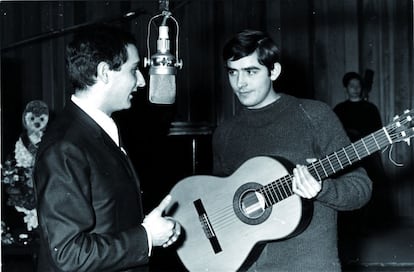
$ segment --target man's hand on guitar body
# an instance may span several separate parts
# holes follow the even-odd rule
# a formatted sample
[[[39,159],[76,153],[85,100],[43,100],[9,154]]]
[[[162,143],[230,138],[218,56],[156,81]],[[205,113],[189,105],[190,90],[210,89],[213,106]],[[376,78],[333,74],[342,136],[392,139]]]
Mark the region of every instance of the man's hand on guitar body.
[[[292,190],[294,193],[304,198],[311,199],[317,196],[317,194],[322,190],[322,184],[313,177],[309,172],[307,167],[302,165],[296,165],[296,167],[293,171]]]
[[[174,219],[170,217],[164,217],[163,214],[165,210],[169,205],[171,201],[171,196],[167,195],[162,201],[152,212],[145,217],[143,224],[145,228],[149,231],[153,246],[161,246],[165,248],[171,245],[177,241],[181,233],[181,226],[179,222]]]

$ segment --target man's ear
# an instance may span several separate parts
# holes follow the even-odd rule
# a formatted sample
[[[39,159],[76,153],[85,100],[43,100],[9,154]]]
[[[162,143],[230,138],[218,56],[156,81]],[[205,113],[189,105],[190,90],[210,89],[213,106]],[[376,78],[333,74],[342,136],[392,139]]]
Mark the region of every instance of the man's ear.
[[[108,72],[110,71],[108,63],[104,62],[100,62],[97,67],[97,79],[98,81],[102,81],[104,83],[108,83],[109,77],[109,76]]]
[[[281,67],[280,63],[276,62],[275,64],[274,62],[274,66],[272,70],[271,71],[270,78],[272,81],[276,80],[279,76],[281,72]]]

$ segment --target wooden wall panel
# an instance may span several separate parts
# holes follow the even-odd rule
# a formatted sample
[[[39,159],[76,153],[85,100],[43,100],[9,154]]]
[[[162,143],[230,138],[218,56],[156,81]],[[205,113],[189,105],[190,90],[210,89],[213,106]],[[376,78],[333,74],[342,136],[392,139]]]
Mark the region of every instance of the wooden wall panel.
[[[380,104],[380,86],[381,80],[390,76],[390,70],[391,66],[385,63],[392,64],[386,56],[390,56],[389,52],[389,48],[392,44],[387,26],[381,19],[386,17],[388,12],[381,9],[382,1],[363,1],[363,5],[361,7],[361,26],[360,49],[360,71],[364,72],[366,68],[374,71],[374,79],[372,89],[368,99],[379,107],[379,108],[384,109]],[[392,98],[395,97],[391,88],[389,94],[391,99],[388,100],[390,104],[389,106],[393,104]],[[392,8],[390,11],[390,16],[392,13]]]
[[[237,103],[232,91],[228,83],[227,74],[224,68],[224,64],[222,60],[222,49],[225,43],[232,34],[238,31],[235,26],[230,20],[234,17],[233,5],[233,1],[226,1],[214,1],[214,7],[216,15],[215,36],[216,43],[215,47],[218,58],[217,63],[220,63],[215,72],[217,77],[214,92],[216,96],[215,100],[216,104],[216,119],[218,124],[229,116],[232,116],[235,112]],[[216,33],[222,33],[219,35]]]
[[[65,69],[64,52],[63,47],[64,49],[67,39],[64,35],[51,39],[46,39],[41,42],[41,51],[39,52],[42,57],[41,66],[41,71],[40,76],[42,80],[42,100],[47,103],[52,111],[54,115],[56,110],[62,108],[66,100],[65,90],[67,85],[64,73]],[[72,6],[67,6],[60,2],[47,2],[41,6],[41,33],[46,33],[53,29],[62,29],[67,25],[72,24],[72,21],[67,22],[68,18],[73,18],[69,15],[73,14]]]
[[[311,66],[312,56],[311,51],[312,45],[311,41],[312,33],[312,2],[297,0],[292,0],[288,1],[281,1],[280,9],[281,27],[281,39],[280,43],[282,72],[280,77],[276,82],[276,89],[299,97],[313,97],[313,80],[311,70]]]
[[[266,20],[265,24],[268,32],[269,34],[276,43],[280,46],[282,46],[282,39],[281,41],[282,32],[281,5],[280,1],[266,0],[265,9],[265,16]]]
[[[412,107],[412,98],[413,88],[410,73],[412,74],[412,15],[409,1],[363,1],[361,8],[362,12],[361,17],[360,59],[361,69],[368,68],[375,72],[373,86],[369,99],[378,106],[384,123],[390,122],[393,116],[400,113],[406,109]],[[397,167],[388,157],[390,151],[383,153],[383,159],[392,188],[391,197],[398,215],[407,218],[413,216],[414,192],[412,169],[413,165],[412,156],[412,149],[404,144],[397,144],[392,147],[391,157],[397,162],[401,162],[405,166]]]
[[[408,108],[414,109],[414,85],[413,76],[414,72],[413,61],[413,1],[399,1],[397,2],[387,1],[388,5],[393,12],[392,17],[388,22],[390,23],[390,31],[393,40],[391,50],[392,59],[390,64],[393,77],[391,81],[394,86],[395,106],[396,111],[400,112]],[[396,167],[390,168],[395,177],[392,181],[396,184],[398,206],[395,208],[400,212],[399,216],[412,219],[414,216],[414,173],[413,169],[414,165],[414,148],[405,144],[399,144],[394,155],[405,165],[400,168]]]
[[[178,71],[177,78],[177,121],[186,122],[205,122],[214,120],[214,97],[211,92],[214,90],[215,76],[214,72],[217,68],[214,47],[215,42],[214,35],[214,7],[207,1],[195,2],[191,1],[174,10],[173,14],[180,23],[181,33],[179,38],[181,57],[183,61],[183,69]]]
[[[342,82],[342,78],[345,73],[351,71],[359,72],[359,42],[358,9],[357,0],[353,1],[324,1],[314,1],[314,15],[313,66],[314,88],[315,88],[314,97],[327,103],[332,106],[346,99],[346,94]]]

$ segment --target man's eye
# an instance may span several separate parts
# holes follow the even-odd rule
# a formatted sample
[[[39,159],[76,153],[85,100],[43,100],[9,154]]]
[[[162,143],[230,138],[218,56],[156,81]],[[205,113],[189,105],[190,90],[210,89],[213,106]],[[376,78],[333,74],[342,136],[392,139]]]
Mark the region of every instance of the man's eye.
[[[237,72],[233,70],[232,70],[228,70],[228,74],[231,75],[233,75]]]
[[[250,75],[253,75],[257,73],[257,71],[255,70],[249,70],[246,72]]]

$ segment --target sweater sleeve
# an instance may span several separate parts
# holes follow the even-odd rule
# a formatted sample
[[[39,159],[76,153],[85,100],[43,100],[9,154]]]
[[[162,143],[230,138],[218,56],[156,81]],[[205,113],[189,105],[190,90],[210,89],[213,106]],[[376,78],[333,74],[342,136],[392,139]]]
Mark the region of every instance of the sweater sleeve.
[[[340,211],[352,210],[360,208],[368,202],[371,196],[372,190],[372,182],[368,177],[364,169],[359,167],[353,167],[349,169],[345,169],[334,177],[323,180],[322,190],[317,197],[318,201],[325,205]],[[315,145],[316,152],[320,157],[328,155],[343,148],[351,143],[344,130],[336,114],[325,104],[321,103],[317,111],[304,109],[310,119],[311,129],[314,133]]]

